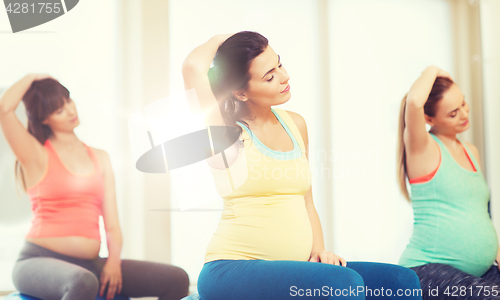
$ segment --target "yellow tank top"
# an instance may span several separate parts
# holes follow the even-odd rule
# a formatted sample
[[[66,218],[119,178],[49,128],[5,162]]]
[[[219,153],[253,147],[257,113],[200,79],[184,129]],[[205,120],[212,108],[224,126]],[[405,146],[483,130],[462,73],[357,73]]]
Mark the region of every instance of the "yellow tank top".
[[[239,174],[232,173],[232,180],[228,184],[235,188],[223,196],[224,206],[221,219],[206,251],[205,262],[224,259],[233,260],[251,260],[249,259],[307,261],[310,256],[313,241],[312,228],[306,209],[304,196],[310,188],[311,182],[311,174],[308,161],[305,154],[305,146],[299,130],[287,112],[281,109],[271,109],[275,115],[293,141],[294,149],[288,152],[283,152],[272,150],[259,141],[257,137],[243,124],[238,123],[243,129],[240,139],[244,145],[236,161],[229,169],[221,170],[211,169],[215,181],[224,181],[223,177],[234,169],[239,168]],[[235,184],[239,178],[246,178],[239,184]],[[243,169],[246,174],[241,174]]]

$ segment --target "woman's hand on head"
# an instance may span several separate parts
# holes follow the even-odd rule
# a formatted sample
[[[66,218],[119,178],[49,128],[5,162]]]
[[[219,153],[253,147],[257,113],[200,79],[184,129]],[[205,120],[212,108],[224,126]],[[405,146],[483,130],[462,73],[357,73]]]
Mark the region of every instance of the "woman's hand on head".
[[[49,74],[41,73],[34,73],[32,74],[33,78],[33,81],[36,81],[45,79],[50,78],[57,81],[57,80],[50,75]]]
[[[437,77],[444,77],[449,79],[452,80],[451,75],[449,74],[450,73],[441,69],[438,69]]]
[[[331,252],[325,250],[321,250],[321,251],[311,253],[311,255],[309,259],[310,262],[318,262],[330,264],[340,266],[344,266],[344,268],[347,264],[345,259]]]
[[[441,77],[450,78],[448,79],[452,80],[451,76],[447,71],[443,70],[436,66],[428,66],[426,69],[426,71],[429,70],[436,73],[436,77]]]
[[[223,43],[230,37],[234,35],[234,33],[229,33],[231,34],[219,34],[213,37],[219,40],[219,46]]]

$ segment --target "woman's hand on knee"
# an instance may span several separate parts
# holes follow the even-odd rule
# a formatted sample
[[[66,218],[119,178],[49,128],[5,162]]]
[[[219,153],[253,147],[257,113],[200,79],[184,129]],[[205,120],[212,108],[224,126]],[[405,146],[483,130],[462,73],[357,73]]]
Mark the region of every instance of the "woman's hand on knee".
[[[106,299],[113,299],[115,295],[121,293],[122,283],[122,277],[121,266],[120,262],[113,262],[108,260],[104,266],[100,278],[100,288],[99,295],[102,297],[107,285],[109,284],[107,291]]]
[[[312,262],[318,262],[330,264],[334,265],[343,266],[345,267],[347,264],[344,258],[341,257],[331,252],[324,250],[320,250],[322,251],[312,252],[309,261]]]
[[[496,261],[498,266],[499,272],[500,270],[500,246],[497,252]]]

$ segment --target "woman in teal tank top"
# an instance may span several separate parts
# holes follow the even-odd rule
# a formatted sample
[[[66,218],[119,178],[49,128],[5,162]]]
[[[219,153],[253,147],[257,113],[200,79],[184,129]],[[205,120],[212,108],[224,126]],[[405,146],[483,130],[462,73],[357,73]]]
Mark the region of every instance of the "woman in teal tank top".
[[[420,278],[424,298],[441,299],[490,299],[500,297],[500,274],[497,266],[493,266],[499,251],[497,236],[488,212],[489,190],[480,168],[478,150],[474,145],[460,141],[456,136],[469,128],[469,108],[460,90],[453,82],[448,73],[436,67],[428,67],[414,84],[403,100],[401,105],[399,139],[399,167],[398,172],[400,187],[404,195],[412,203],[414,214],[414,225],[412,237],[400,259],[399,264],[413,269]],[[409,179],[411,194],[407,190],[406,179]],[[431,126],[430,132],[426,131],[426,123]]]

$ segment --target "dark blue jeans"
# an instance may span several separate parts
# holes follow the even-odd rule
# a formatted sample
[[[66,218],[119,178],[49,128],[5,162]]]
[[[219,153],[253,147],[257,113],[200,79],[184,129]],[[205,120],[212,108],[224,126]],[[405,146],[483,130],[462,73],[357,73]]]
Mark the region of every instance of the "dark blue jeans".
[[[366,262],[348,262],[346,267],[313,262],[293,261],[237,260],[219,260],[206,263],[201,271],[198,281],[198,291],[202,300],[253,300],[310,299],[366,299],[409,299],[422,299],[419,280],[414,271],[397,265]]]

